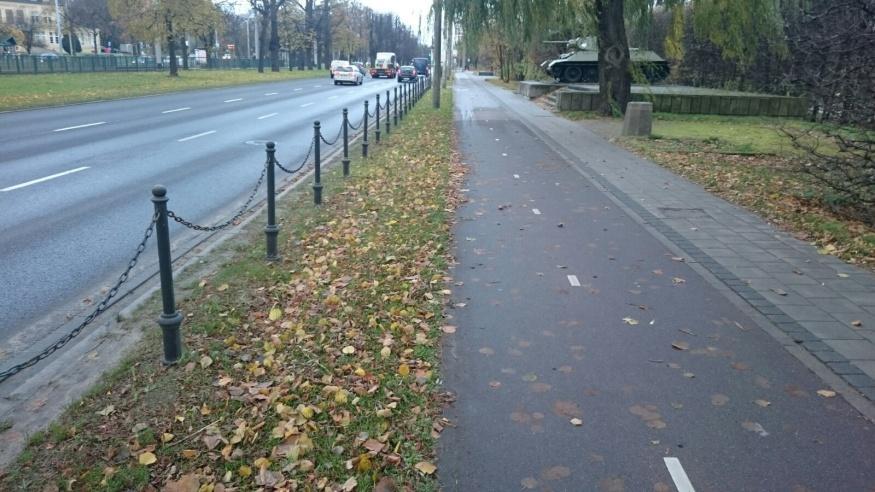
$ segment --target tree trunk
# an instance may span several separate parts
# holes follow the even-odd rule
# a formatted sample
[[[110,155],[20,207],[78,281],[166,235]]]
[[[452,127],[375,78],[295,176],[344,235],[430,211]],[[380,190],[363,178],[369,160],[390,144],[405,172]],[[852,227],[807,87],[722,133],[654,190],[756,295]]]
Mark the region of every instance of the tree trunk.
[[[598,21],[598,52],[599,86],[601,104],[599,111],[605,115],[612,115],[615,111],[621,114],[625,112],[627,104],[630,98],[631,86],[631,74],[629,68],[629,53],[628,42],[625,30],[623,0],[595,0],[596,14]]]
[[[258,65],[258,73],[264,73],[265,51],[266,40],[269,31],[268,30],[270,19],[269,13],[262,12],[261,21],[261,28],[259,34],[259,42]]]
[[[276,4],[276,0],[270,0],[270,40],[269,44],[271,65],[271,72],[280,72],[279,61],[279,45],[277,13],[278,8]]]
[[[442,21],[442,0],[434,0],[433,6],[434,20],[434,60],[435,64],[432,76],[432,98],[433,106],[436,110],[440,108],[440,82],[442,75],[441,57]]]
[[[173,32],[173,25],[172,20],[169,15],[165,17],[165,23],[167,31],[167,37],[169,60],[169,74],[172,78],[178,76],[178,68],[176,54],[175,36]]]
[[[181,36],[181,41],[180,45],[181,45],[182,54],[183,70],[189,70],[188,49],[187,36],[184,32]]]

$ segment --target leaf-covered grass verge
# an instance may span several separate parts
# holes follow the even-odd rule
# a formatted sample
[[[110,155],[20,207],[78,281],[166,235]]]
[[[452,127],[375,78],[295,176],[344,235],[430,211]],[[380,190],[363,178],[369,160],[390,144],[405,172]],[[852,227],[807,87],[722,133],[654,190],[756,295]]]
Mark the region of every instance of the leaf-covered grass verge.
[[[262,73],[252,70],[180,70],[179,77],[170,77],[166,72],[104,73],[74,73],[3,75],[0,79],[0,111],[33,108],[158,94],[188,90],[194,90],[266,82],[273,82],[326,76],[324,71],[289,71],[271,72]]]
[[[277,487],[292,490],[371,490],[380,479],[418,491],[438,490],[432,467],[434,445],[441,428],[438,365],[443,306],[450,296],[446,276],[451,217],[462,172],[454,157],[451,93],[445,91],[443,109],[435,111],[424,101],[378,146],[371,135],[371,159],[353,159],[351,177],[343,179],[336,168],[324,174],[325,204],[313,207],[309,186],[303,186],[281,200],[280,262],[265,263],[262,221],[256,221],[234,245],[235,256],[208,278],[189,279],[191,294],[181,305],[186,352],[182,363],[169,368],[160,365],[160,340],[156,328],[130,358],[44,432],[31,437],[30,444],[0,482],[1,490],[144,490],[252,490]]]
[[[835,255],[850,263],[875,267],[875,228],[865,221],[857,204],[849,203],[837,194],[797,170],[796,162],[803,157],[782,132],[781,128],[801,129],[807,124],[801,121],[771,118],[683,115],[662,115],[654,121],[654,139],[616,139],[620,144],[701,185],[711,192],[753,211],[802,239],[816,244],[821,253]]]

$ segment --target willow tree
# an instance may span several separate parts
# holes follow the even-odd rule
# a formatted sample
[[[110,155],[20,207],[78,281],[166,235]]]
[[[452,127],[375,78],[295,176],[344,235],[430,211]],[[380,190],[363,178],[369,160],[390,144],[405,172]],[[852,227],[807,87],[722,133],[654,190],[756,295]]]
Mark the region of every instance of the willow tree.
[[[498,40],[498,54],[502,78],[509,80],[513,64],[521,59],[522,51],[528,43],[553,36],[574,33],[578,35],[597,35],[601,108],[601,113],[623,112],[630,96],[632,73],[626,27],[631,22],[647,22],[655,6],[680,9],[677,14],[682,17],[684,6],[692,12],[698,35],[705,36],[724,51],[725,55],[741,61],[748,60],[756,51],[765,34],[774,33],[775,43],[780,44],[777,35],[780,31],[779,0],[445,0],[448,17],[462,25],[468,48],[478,43],[481,36],[488,32]],[[675,37],[684,35],[682,31],[675,29]],[[674,38],[674,47],[680,41]]]

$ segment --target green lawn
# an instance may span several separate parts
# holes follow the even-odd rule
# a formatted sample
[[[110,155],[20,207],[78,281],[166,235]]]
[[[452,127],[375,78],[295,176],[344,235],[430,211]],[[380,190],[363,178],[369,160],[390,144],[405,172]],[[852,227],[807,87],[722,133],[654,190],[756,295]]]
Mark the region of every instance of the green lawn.
[[[16,75],[0,75],[0,111],[21,109],[131,97],[180,91],[257,83],[300,79],[327,76],[325,71],[287,71],[258,73],[254,70],[180,70],[180,75],[174,78],[163,72],[117,73],[79,73]]]

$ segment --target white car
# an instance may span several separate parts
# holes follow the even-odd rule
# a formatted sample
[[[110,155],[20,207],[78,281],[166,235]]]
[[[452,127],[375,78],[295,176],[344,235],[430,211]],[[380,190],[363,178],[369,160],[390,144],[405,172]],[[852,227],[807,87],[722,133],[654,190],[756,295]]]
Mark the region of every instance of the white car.
[[[355,85],[361,85],[363,82],[363,76],[359,70],[352,66],[342,66],[336,68],[334,72],[334,84],[338,85],[342,83],[347,83]]]

